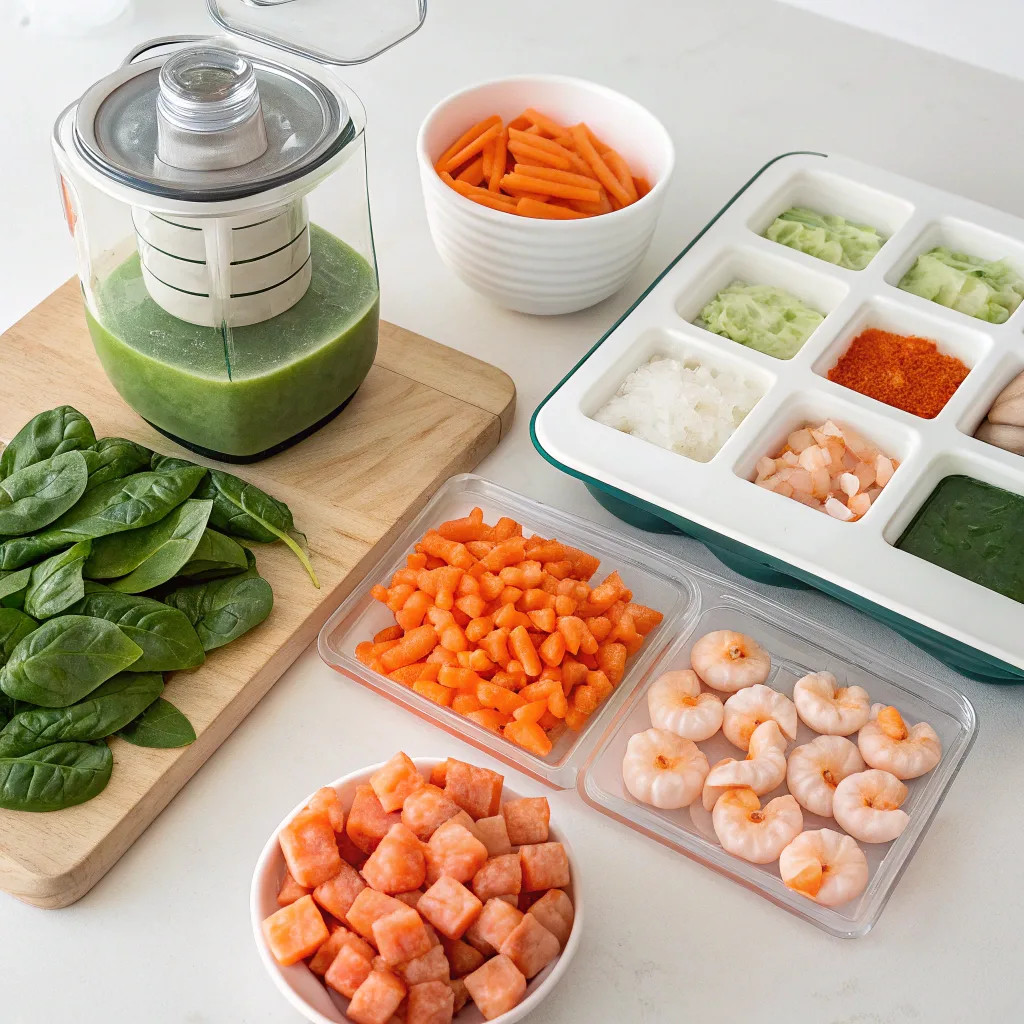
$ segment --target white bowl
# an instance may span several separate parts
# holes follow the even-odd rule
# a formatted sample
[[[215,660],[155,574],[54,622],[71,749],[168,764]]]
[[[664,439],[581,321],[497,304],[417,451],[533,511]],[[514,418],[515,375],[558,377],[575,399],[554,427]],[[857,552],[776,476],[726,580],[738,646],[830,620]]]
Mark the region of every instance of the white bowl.
[[[674,167],[674,147],[666,130],[650,112],[624,95],[592,82],[558,75],[530,75],[502,79],[467,88],[441,101],[428,115],[418,134],[417,152],[429,228],[441,259],[469,286],[507,308],[534,314],[561,314],[586,308],[614,293],[635,272],[651,240]],[[434,169],[434,162],[467,128],[493,113],[508,121],[532,106],[564,124],[586,123],[603,140],[626,159],[634,173],[651,181],[651,191],[637,202],[615,212],[580,220],[550,221],[515,216],[478,205],[446,186]]]
[[[267,947],[262,930],[262,922],[278,909],[277,894],[287,869],[278,839],[279,831],[308,804],[311,794],[293,809],[275,830],[261,853],[254,872],[250,896],[250,911],[254,938],[262,961],[275,985],[293,1007],[308,1021],[318,1024],[349,1024],[343,1012],[348,1003],[342,996],[329,990],[304,962],[285,967],[278,964]],[[493,1019],[492,1024],[511,1024],[534,1010],[555,988],[575,955],[581,938],[583,911],[578,875],[574,868],[574,858],[570,845],[561,831],[554,824],[550,828],[550,839],[564,844],[569,860],[571,883],[567,890],[574,905],[575,916],[571,934],[560,956],[528,983],[526,996],[515,1008]],[[357,786],[364,784],[383,764],[375,764],[331,782],[346,808],[350,806]],[[471,1000],[454,1019],[459,1024],[481,1024],[484,1019]],[[414,762],[424,778],[428,778],[432,768],[445,758],[415,758]],[[512,799],[528,794],[518,793],[505,784],[502,797]]]

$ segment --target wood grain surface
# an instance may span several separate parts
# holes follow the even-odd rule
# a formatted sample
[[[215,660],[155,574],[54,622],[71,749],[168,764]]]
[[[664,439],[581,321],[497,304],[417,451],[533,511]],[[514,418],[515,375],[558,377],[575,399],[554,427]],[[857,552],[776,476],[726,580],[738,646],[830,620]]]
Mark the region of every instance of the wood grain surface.
[[[165,694],[190,718],[199,738],[181,750],[145,749],[113,739],[114,770],[106,791],[87,804],[46,815],[0,810],[0,888],[38,907],[59,908],[76,901],[98,881],[240,722],[316,635],[323,622],[436,489],[451,475],[472,469],[507,432],[516,405],[513,380],[495,367],[382,321],[376,362],[352,402],[338,418],[297,446],[257,464],[226,468],[288,503],[306,536],[322,589],[316,591],[296,559],[281,545],[255,546],[259,570],[273,586],[276,606],[266,622],[230,646],[213,652],[200,670],[171,674]],[[68,403],[90,418],[98,436],[123,435],[165,453],[198,459],[155,431],[120,399],[96,360],[84,319],[77,279],[70,280],[0,338],[0,440],[7,441],[35,413]]]

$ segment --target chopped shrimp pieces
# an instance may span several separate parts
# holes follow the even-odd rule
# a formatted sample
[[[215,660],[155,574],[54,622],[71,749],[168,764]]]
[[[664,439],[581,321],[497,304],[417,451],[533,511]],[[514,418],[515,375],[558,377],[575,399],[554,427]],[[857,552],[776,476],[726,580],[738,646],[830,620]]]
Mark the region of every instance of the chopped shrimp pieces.
[[[846,903],[860,895],[866,887],[869,874],[867,859],[853,838],[828,829],[802,831],[782,850],[779,860],[780,875],[786,886],[825,906],[834,906]]]
[[[858,742],[863,759],[873,768],[881,769],[903,780],[916,778],[932,770],[941,760],[942,746],[937,734],[929,724],[922,722],[908,727],[897,709],[878,704],[870,708],[871,718],[860,730]]]

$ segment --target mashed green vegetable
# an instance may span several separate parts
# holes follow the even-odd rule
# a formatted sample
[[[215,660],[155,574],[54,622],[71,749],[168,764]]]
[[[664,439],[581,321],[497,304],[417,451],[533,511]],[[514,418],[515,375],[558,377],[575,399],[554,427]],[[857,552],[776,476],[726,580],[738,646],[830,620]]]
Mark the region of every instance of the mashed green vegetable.
[[[810,308],[792,294],[776,287],[735,282],[715,296],[703,309],[696,323],[706,329],[761,352],[782,359],[791,359],[824,318],[822,314]]]
[[[1024,280],[1005,260],[989,261],[940,246],[920,255],[900,281],[899,288],[990,323],[1001,324],[1007,320],[1024,298]]]
[[[863,270],[877,253],[886,239],[872,226],[850,222],[838,215],[822,215],[808,208],[794,207],[780,214],[764,233],[766,238],[841,267],[853,270]]]

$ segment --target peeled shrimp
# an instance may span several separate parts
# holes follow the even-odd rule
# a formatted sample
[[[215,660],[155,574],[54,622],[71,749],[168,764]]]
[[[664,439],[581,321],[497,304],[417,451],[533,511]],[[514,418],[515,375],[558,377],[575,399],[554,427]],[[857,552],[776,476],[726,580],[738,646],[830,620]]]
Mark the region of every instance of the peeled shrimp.
[[[759,796],[769,792],[781,784],[786,775],[786,763],[785,750],[787,741],[775,720],[768,720],[757,727],[751,737],[746,761],[727,760],[708,772],[706,781],[710,786],[749,787]]]
[[[715,830],[723,848],[730,853],[754,863],[765,864],[775,861],[787,845],[802,831],[803,823],[802,813],[796,800],[789,794],[772,799],[762,810],[758,796],[749,789],[734,789],[723,794],[715,805],[712,818]]]
[[[749,749],[750,739],[755,729],[764,722],[771,720],[776,722],[787,740],[795,740],[798,728],[798,717],[795,705],[787,696],[763,684],[756,684],[736,692],[728,698],[724,706],[723,732],[728,740],[745,751]]]
[[[882,770],[870,769],[849,776],[837,786],[833,799],[833,812],[836,822],[855,838],[863,842],[880,843],[892,841],[903,832],[909,821],[909,814],[899,809],[907,795],[907,787],[891,773]]]
[[[821,734],[846,736],[858,731],[869,719],[871,707],[868,693],[860,686],[838,687],[836,677],[830,672],[817,672],[806,675],[795,683],[793,698],[800,718],[812,729]]]
[[[769,655],[750,637],[738,632],[727,630],[720,630],[705,635],[695,642],[690,655],[692,667],[702,681],[715,690],[732,693],[746,687],[765,682],[770,671],[771,663]]]
[[[942,750],[941,741],[932,727],[923,721],[908,727],[896,708],[875,704],[870,710],[872,719],[861,728],[858,741],[861,754],[869,766],[886,771],[903,780],[916,778],[932,770],[940,762]]]
[[[825,906],[836,906],[846,903],[860,895],[866,887],[869,874],[866,856],[852,837],[828,829],[801,832],[781,853],[779,863],[781,878],[786,886]]]
[[[689,805],[700,794],[709,766],[706,755],[691,741],[664,730],[654,728],[633,735],[629,740],[622,767],[624,784],[629,792],[638,800],[662,809],[678,809]]]
[[[667,672],[658,678],[648,692],[648,706],[652,725],[695,742],[707,740],[717,733],[723,722],[723,703],[717,695],[701,691],[699,679],[695,672],[688,670]]]
[[[789,790],[801,805],[810,812],[825,817],[831,817],[833,813],[833,799],[836,787],[846,777],[865,770],[866,766],[856,745],[845,737],[824,735],[796,748],[789,754],[786,777]]]
[[[720,796],[727,791],[734,788],[747,788],[730,784],[710,785],[706,778],[702,790],[701,804],[706,811],[711,812]],[[736,763],[736,759],[729,757],[716,762],[710,769],[709,774],[722,766]]]

